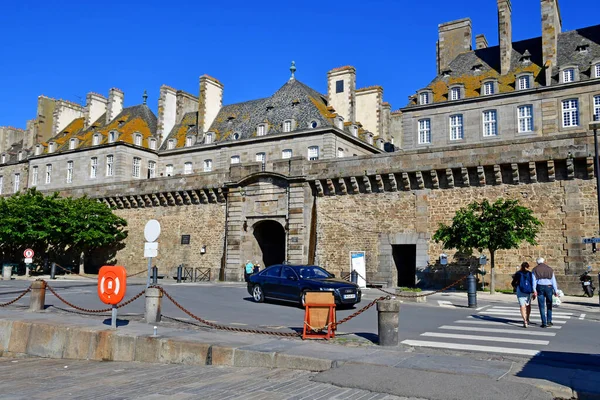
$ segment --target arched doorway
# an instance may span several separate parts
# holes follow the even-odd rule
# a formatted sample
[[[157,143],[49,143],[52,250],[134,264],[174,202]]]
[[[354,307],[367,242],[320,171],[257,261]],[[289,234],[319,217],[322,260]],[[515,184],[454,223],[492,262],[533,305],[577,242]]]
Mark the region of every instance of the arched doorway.
[[[253,234],[261,250],[263,262],[265,267],[275,264],[282,263],[285,259],[285,242],[286,234],[284,229],[280,223],[270,220],[266,220],[256,223],[254,226]]]

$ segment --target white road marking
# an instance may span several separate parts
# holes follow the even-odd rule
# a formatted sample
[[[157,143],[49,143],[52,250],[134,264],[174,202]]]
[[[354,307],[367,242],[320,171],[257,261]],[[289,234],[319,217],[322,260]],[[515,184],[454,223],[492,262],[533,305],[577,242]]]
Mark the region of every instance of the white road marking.
[[[487,311],[503,311],[501,312],[509,311],[513,311],[520,312],[519,308],[515,307],[503,307],[497,306]],[[575,313],[570,312],[566,312],[556,311],[553,310],[553,315],[567,315],[571,316]]]
[[[498,333],[515,334],[537,336],[555,336],[556,333],[549,332],[535,331],[531,328],[518,330],[514,329],[487,328],[475,327],[457,326],[443,325],[437,329],[455,330],[462,331],[481,332]]]
[[[490,307],[490,305],[486,305],[488,306],[484,306],[482,307],[476,308],[476,311],[480,311],[488,307]]]
[[[585,312],[583,315],[582,313],[579,317],[579,320],[584,320],[584,319],[586,315]]]
[[[230,325],[246,326],[248,325],[244,323],[239,323],[231,322]]]
[[[451,303],[453,302],[442,300],[438,300],[438,305],[442,307],[456,307]]]
[[[462,334],[455,334],[432,332],[427,332],[420,335],[421,336],[446,338],[459,339],[481,341],[503,342],[512,343],[516,342],[520,344],[541,345],[548,345],[549,341],[543,340],[521,339],[487,336],[466,335]]]
[[[481,320],[470,319],[468,320],[459,320],[454,322],[457,323],[470,324],[489,325],[512,326],[522,326],[522,322],[514,321],[507,321]],[[561,326],[554,326],[549,328],[556,329],[561,329]],[[537,322],[540,320],[536,321],[535,319],[531,322]],[[557,321],[555,322],[559,323],[562,321]],[[537,326],[532,326],[533,329]],[[469,318],[474,318],[472,317],[466,317]]]
[[[487,315],[496,315],[515,316],[520,316],[520,311],[509,312],[507,311],[483,311],[478,314]],[[553,312],[552,317],[555,318],[566,319],[570,319],[571,317],[572,316],[562,315],[558,315]]]
[[[440,348],[458,350],[465,350],[487,352],[533,356],[539,355],[539,351],[535,350],[512,348],[489,346],[472,345],[426,341],[414,340],[405,340],[400,343],[411,346]]]

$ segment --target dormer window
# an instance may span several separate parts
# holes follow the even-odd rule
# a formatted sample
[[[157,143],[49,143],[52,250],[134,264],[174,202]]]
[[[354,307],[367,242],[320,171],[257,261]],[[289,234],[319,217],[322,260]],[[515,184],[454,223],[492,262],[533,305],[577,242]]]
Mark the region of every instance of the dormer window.
[[[23,157],[23,153],[22,151],[18,153],[18,161],[22,161]]]
[[[495,86],[493,81],[488,81],[483,83],[483,87],[482,92],[483,95],[493,95],[495,92]]]
[[[441,71],[442,76],[445,77],[450,77],[452,70],[448,69]]]
[[[269,105],[266,107],[266,111],[269,112],[273,110],[275,108],[271,105]]]
[[[55,144],[54,142],[50,142],[48,146],[48,153],[53,153],[55,150]]]
[[[530,89],[531,87],[531,76],[529,75],[522,75],[517,78],[517,89],[519,90],[523,90]]]
[[[459,87],[451,87],[449,93],[449,100],[453,101],[462,99],[461,98],[461,88]]]
[[[367,138],[367,142],[372,145],[373,143],[373,135],[372,133],[368,133],[366,137]]]
[[[600,78],[600,62],[594,66],[594,75],[592,75],[596,78]]]
[[[167,144],[167,149],[170,150],[175,149],[175,147],[176,143],[174,139],[169,139],[168,143]]]
[[[240,137],[241,136],[239,132],[235,132],[233,135],[233,139],[236,140],[238,140]]]
[[[257,136],[264,136],[266,133],[266,128],[265,124],[259,124],[257,128]]]
[[[309,127],[313,129],[317,128],[319,125],[318,121],[314,120],[313,120],[309,123]]]
[[[430,92],[421,92],[419,95],[419,104],[422,105],[426,105],[431,103],[431,96]]]
[[[291,132],[292,130],[292,120],[287,120],[283,122],[283,132]]]
[[[41,145],[37,145],[35,149],[35,155],[40,155],[42,152],[43,147]]]
[[[344,118],[340,116],[338,116],[335,120],[335,127],[339,129],[343,129],[344,125]]]
[[[531,53],[527,50],[525,50],[525,51],[521,57],[520,60],[521,63],[525,64],[529,64],[531,61]]]
[[[191,147],[193,144],[193,138],[194,140],[193,136],[190,136],[186,137],[185,147]]]
[[[563,70],[561,75],[562,77],[562,83],[567,83],[574,82],[576,77],[575,70],[574,68],[568,68],[564,70]]]
[[[2,154],[0,158],[0,162],[3,164],[6,163],[6,154]]]
[[[100,144],[100,134],[94,134],[92,140],[92,145],[95,146]]]
[[[472,67],[472,71],[477,72],[481,72],[483,66],[481,65],[483,64],[477,64]]]
[[[125,120],[119,120],[118,123],[118,127],[122,127],[125,123]]]
[[[135,134],[134,140],[134,144],[137,146],[141,146],[142,144],[142,135],[140,134]]]
[[[113,131],[109,132],[109,143],[114,143],[117,139],[118,134],[117,133],[116,131]]]
[[[150,139],[149,140],[149,148],[152,150],[156,150],[156,139],[152,138]]]
[[[213,141],[213,134],[212,132],[208,132],[205,136],[205,144],[211,144]]]
[[[229,118],[228,116],[228,124],[232,124],[235,119],[235,117],[234,116],[230,116]]]
[[[69,150],[71,150],[75,149],[76,145],[76,140],[75,138],[71,138],[69,141]]]
[[[589,50],[589,44],[581,44],[576,47],[576,51],[578,51],[580,53],[587,53]]]
[[[351,133],[354,137],[358,137],[358,130],[359,130],[357,125],[352,125],[350,129]]]

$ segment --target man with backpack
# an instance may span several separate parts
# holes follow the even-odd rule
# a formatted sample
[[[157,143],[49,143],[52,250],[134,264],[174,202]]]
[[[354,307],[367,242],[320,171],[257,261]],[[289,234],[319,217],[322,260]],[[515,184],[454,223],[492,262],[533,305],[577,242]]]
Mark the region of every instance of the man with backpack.
[[[515,288],[520,308],[521,315],[523,319],[523,328],[527,328],[530,323],[531,304],[532,296],[533,295],[535,299],[534,285],[534,280],[532,272],[529,271],[530,265],[526,261],[521,264],[520,270],[515,273],[511,285]]]
[[[557,295],[558,289],[556,279],[552,268],[545,264],[545,259],[540,257],[536,260],[537,265],[533,270],[533,281],[534,295],[538,297],[538,304],[541,316],[542,328],[546,328],[553,325],[552,320],[552,301],[553,295]]]

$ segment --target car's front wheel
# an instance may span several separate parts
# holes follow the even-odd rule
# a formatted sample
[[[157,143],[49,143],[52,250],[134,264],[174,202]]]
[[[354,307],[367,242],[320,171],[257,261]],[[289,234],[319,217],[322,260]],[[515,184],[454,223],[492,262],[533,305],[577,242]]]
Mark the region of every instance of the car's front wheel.
[[[262,289],[260,285],[259,286],[258,284],[253,287],[252,294],[253,300],[258,303],[260,303],[264,301],[264,294]]]

